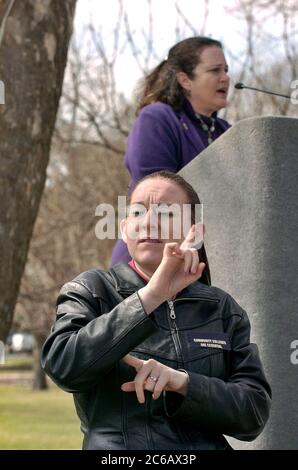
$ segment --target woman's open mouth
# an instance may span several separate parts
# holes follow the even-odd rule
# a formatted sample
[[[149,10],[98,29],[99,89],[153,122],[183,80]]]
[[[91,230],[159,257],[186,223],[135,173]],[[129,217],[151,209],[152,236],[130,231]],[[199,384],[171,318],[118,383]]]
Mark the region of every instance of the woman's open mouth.
[[[217,93],[219,93],[223,96],[226,96],[228,91],[227,89],[223,88],[220,89],[219,90],[218,88]]]

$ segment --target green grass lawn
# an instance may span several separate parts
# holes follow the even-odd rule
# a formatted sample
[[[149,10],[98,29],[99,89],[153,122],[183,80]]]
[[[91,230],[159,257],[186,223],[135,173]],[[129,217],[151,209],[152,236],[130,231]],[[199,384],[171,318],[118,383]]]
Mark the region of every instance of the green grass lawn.
[[[82,434],[79,428],[79,421],[76,415],[72,397],[72,395],[62,391],[55,386],[46,391],[34,391],[27,387],[16,385],[4,385],[0,384],[0,449],[3,450],[11,449],[15,450],[26,449],[80,449],[82,444]]]

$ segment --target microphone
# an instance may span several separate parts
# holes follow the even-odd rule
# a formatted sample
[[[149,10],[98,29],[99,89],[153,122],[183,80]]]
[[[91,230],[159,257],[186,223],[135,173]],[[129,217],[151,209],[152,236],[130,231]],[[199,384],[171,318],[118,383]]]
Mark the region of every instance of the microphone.
[[[285,98],[287,99],[291,99],[291,96],[277,93],[269,91],[256,88],[244,85],[242,82],[237,82],[234,87],[237,89],[248,89],[260,92]]]

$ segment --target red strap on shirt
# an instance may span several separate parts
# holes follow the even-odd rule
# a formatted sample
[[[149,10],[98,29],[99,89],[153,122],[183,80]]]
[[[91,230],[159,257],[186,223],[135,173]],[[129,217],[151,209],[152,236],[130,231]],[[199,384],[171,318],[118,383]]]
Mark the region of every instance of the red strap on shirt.
[[[137,267],[134,260],[133,259],[128,263],[136,273],[140,275],[144,281],[148,282],[150,278]]]

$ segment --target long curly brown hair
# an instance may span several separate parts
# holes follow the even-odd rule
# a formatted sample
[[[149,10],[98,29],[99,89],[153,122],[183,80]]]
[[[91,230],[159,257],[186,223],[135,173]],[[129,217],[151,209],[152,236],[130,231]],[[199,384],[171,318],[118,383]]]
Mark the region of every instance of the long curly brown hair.
[[[170,105],[177,111],[181,109],[185,98],[183,90],[176,77],[177,72],[181,71],[186,73],[190,79],[194,79],[194,70],[200,62],[200,57],[203,50],[208,47],[218,47],[222,48],[221,42],[208,37],[198,36],[185,39],[175,45],[169,50],[168,57],[164,60],[150,73],[143,80],[139,90],[139,103],[136,115],[145,106],[151,103],[159,101]]]

